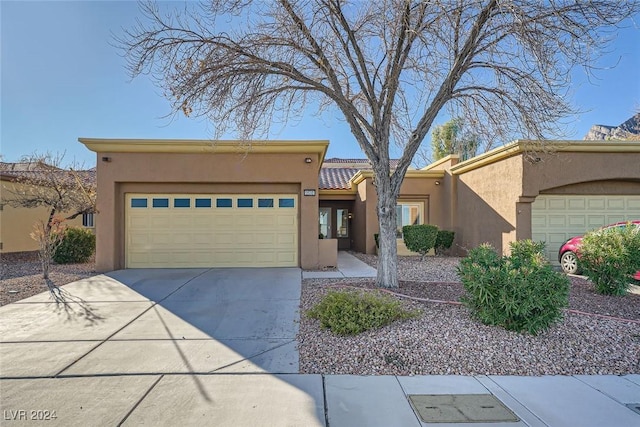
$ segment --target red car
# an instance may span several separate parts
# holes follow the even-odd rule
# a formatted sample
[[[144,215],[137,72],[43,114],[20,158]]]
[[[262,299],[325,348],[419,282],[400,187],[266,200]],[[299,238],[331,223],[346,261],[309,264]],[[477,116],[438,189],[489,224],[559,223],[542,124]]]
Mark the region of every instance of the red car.
[[[579,261],[579,249],[583,236],[577,236],[569,239],[559,248],[558,259],[564,272],[570,274],[577,274],[580,272]],[[608,229],[615,227],[625,227],[629,223],[639,228],[640,228],[640,220],[632,220],[634,221],[620,222],[602,227],[601,230]],[[635,280],[640,280],[640,270],[633,275]]]

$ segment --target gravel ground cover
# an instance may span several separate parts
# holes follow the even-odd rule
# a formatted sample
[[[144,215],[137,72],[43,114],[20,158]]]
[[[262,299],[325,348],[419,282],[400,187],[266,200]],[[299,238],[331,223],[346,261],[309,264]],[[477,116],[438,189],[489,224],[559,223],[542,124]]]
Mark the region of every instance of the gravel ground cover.
[[[525,335],[482,324],[472,319],[465,307],[458,304],[425,302],[401,297],[397,298],[409,308],[422,310],[419,318],[397,323],[352,337],[337,337],[327,330],[321,329],[318,321],[305,316],[304,312],[320,300],[329,290],[344,287],[374,288],[371,279],[311,279],[303,281],[299,341],[301,373],[376,375],[412,375],[435,374],[478,375],[486,374],[501,375],[625,374],[640,372],[640,294],[630,294],[624,297],[609,297],[596,294],[591,283],[579,277],[572,277],[569,309],[562,322],[537,336]],[[410,297],[457,302],[464,291],[455,271],[459,258],[429,257],[422,262],[418,257],[400,257],[399,262],[400,287],[396,292]],[[360,259],[374,266],[377,260],[375,256],[356,254]],[[591,313],[591,315],[574,313],[570,310]]]
[[[21,253],[2,254],[0,261],[0,306],[24,299],[42,292],[48,290],[48,286],[42,277],[40,265],[36,252],[23,252]],[[96,275],[95,268],[95,261],[82,264],[52,264],[50,271],[50,279],[53,284],[60,286],[88,277]]]

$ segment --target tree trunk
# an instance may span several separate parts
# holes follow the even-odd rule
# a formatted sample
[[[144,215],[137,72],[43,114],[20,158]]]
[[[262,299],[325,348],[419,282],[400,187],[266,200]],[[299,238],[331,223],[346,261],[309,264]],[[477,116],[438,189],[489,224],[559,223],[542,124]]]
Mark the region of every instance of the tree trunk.
[[[377,206],[379,222],[379,256],[377,268],[377,286],[388,288],[398,288],[397,267],[396,223],[396,197],[392,196],[391,191],[381,191],[379,187],[378,192],[378,201]]]

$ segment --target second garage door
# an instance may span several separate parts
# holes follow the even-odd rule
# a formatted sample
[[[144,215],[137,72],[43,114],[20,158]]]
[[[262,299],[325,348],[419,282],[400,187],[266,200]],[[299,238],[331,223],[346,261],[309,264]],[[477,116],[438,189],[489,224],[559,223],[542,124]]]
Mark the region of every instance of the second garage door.
[[[532,240],[537,241],[545,241],[547,245],[547,255],[552,263],[558,264],[557,255],[560,246],[568,239],[608,224],[635,219],[640,219],[640,196],[588,195],[539,195],[532,205]]]
[[[298,265],[298,200],[295,194],[251,194],[229,195],[193,194],[127,194],[125,200],[126,268],[227,267],[293,267]]]

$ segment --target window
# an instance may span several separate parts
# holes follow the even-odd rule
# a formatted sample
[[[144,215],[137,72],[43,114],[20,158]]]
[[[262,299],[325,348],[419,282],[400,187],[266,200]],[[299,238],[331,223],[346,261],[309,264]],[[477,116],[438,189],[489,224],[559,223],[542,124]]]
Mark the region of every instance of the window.
[[[258,201],[258,207],[261,208],[273,208],[274,206],[274,199],[272,198],[259,198]]]
[[[220,198],[216,199],[216,207],[219,208],[231,208],[232,206],[232,199],[230,198]]]
[[[174,208],[189,208],[190,206],[190,199],[188,198],[175,198],[174,201]]]
[[[423,202],[399,202],[396,207],[397,220],[397,238],[402,238],[402,227],[406,225],[415,225],[423,223]]]
[[[89,228],[93,228],[94,226],[94,214],[92,213],[84,213],[83,215],[82,222],[83,226]]]
[[[198,208],[211,208],[212,205],[211,200],[212,199],[206,198],[196,198],[195,201],[195,207]]]
[[[319,211],[319,232],[322,236],[322,238],[331,238],[331,207],[321,207]]]
[[[131,207],[134,208],[147,208],[147,199],[145,198],[132,198],[131,201]]]
[[[336,233],[338,238],[345,238],[349,237],[348,211],[347,209],[337,209],[336,212],[337,219],[336,220],[337,229]]]
[[[280,198],[279,201],[279,207],[282,208],[291,208],[295,207],[295,202],[293,198]]]
[[[168,208],[169,206],[169,199],[167,198],[154,198],[152,202],[152,207],[155,208]]]
[[[249,198],[238,198],[237,201],[237,207],[240,208],[252,208],[253,206],[253,199]]]

